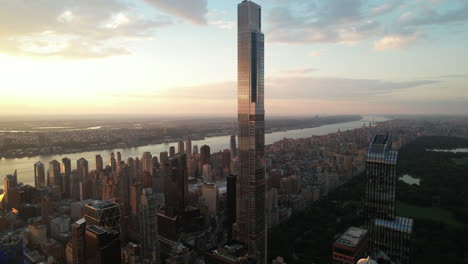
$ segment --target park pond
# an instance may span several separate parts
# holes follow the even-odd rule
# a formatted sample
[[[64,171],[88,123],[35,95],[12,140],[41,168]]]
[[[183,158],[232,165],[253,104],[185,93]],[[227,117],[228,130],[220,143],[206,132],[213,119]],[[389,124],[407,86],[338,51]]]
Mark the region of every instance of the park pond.
[[[412,177],[412,176],[408,174],[404,174],[403,176],[399,178],[401,180],[406,183],[411,185],[415,184],[419,186],[421,181],[420,179]]]

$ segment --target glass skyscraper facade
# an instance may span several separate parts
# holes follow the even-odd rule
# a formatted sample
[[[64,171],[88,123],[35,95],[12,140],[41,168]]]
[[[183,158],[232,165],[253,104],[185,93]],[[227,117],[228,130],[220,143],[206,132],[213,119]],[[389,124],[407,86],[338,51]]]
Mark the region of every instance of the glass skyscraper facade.
[[[407,264],[409,261],[410,242],[413,224],[413,220],[408,218],[398,217],[395,213],[395,201],[397,174],[396,170],[398,153],[397,151],[392,150],[392,137],[389,135],[375,135],[369,147],[368,155],[366,165],[367,176],[366,197],[366,227],[370,234],[370,238],[368,250],[368,254],[375,259],[378,259],[383,253],[395,263]]]
[[[265,212],[265,170],[264,147],[265,140],[264,129],[264,36],[261,31],[261,7],[250,1],[244,1],[238,5],[238,142],[239,174],[237,180],[236,197],[237,201],[236,222],[234,229],[236,239],[247,244],[249,251],[249,256],[254,257],[258,263],[266,263],[266,235]]]
[[[388,220],[393,220],[395,217],[395,204],[396,180],[396,168],[398,152],[396,151],[392,151],[392,138],[388,135],[376,135],[373,139],[369,147],[366,165],[367,177],[366,200],[366,211],[367,225],[369,225],[372,220],[376,218]]]

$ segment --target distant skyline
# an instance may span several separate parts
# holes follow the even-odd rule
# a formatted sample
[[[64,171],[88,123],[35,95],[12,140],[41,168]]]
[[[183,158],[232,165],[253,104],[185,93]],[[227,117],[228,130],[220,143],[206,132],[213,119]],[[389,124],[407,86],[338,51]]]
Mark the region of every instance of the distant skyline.
[[[237,88],[236,10],[239,0],[140,0],[128,1],[108,0],[104,1],[88,0],[43,0],[40,4],[30,1],[5,1],[0,9],[0,111],[1,115],[55,115],[116,114],[234,116],[236,112]],[[468,53],[466,47],[468,40],[468,2],[461,0],[392,0],[386,1],[320,0],[257,0],[262,7],[265,41],[265,109],[269,116],[330,114],[468,114]]]

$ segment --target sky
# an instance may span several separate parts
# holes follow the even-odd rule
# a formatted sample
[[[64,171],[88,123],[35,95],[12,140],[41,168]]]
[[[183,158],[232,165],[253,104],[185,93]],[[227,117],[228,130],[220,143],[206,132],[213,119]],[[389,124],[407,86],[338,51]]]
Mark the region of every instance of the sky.
[[[0,0],[0,115],[27,115],[34,114],[53,115],[120,114],[225,116],[236,116],[237,45],[237,1],[224,0]],[[267,115],[396,114],[468,114],[468,1],[464,0],[286,0],[257,0],[262,7],[262,30],[265,35],[265,106]]]

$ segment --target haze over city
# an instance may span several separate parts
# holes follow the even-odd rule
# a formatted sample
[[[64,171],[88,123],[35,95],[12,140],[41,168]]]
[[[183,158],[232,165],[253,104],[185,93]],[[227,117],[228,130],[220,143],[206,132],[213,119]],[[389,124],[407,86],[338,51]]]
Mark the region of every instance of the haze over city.
[[[57,114],[101,114],[208,115],[233,116],[236,111],[236,1],[190,0],[177,1],[157,0],[62,1],[46,0],[35,4],[25,1],[4,1],[0,9],[0,87],[2,94],[0,101],[0,112],[4,115]],[[466,44],[468,40],[468,3],[464,1],[418,1],[370,1],[348,0],[315,1],[301,0],[288,1],[262,0],[265,41],[266,111],[268,115],[357,114],[465,114],[468,110],[468,91],[466,84],[468,77]]]

